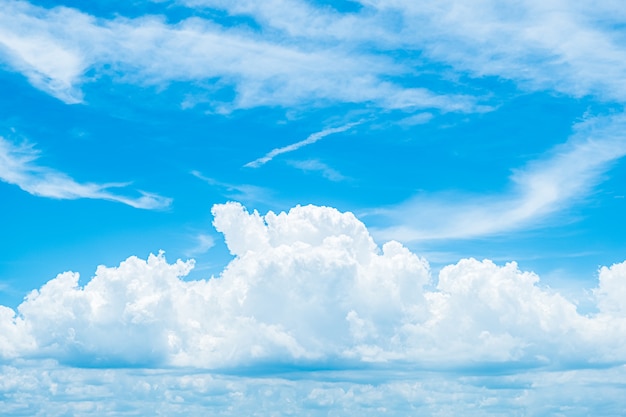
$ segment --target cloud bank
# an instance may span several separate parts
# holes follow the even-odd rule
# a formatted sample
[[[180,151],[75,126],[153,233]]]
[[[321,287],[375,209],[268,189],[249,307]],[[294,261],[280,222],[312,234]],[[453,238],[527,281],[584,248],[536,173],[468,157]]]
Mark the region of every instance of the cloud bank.
[[[110,191],[110,189],[128,187],[128,183],[97,184],[93,183],[79,183],[67,175],[50,168],[35,164],[39,154],[30,144],[16,145],[0,136],[0,181],[16,185],[26,192],[35,196],[53,198],[65,200],[74,200],[80,198],[87,198],[101,200],[107,200],[125,204],[135,208],[146,209],[160,209],[168,207],[171,203],[172,199],[154,194],[140,191],[141,197],[128,197]]]
[[[488,260],[465,259],[442,269],[436,281],[431,278],[428,263],[394,240],[378,247],[363,224],[351,214],[326,207],[295,207],[287,213],[261,215],[247,212],[238,202],[213,207],[214,225],[223,235],[234,258],[217,278],[185,281],[194,261],[168,263],[163,254],[149,256],[146,261],[132,256],[117,267],[98,267],[95,275],[85,286],[78,286],[78,274],[66,271],[30,293],[16,311],[6,307],[0,309],[0,355],[6,359],[50,358],[66,364],[85,366],[177,366],[216,369],[235,369],[252,366],[331,366],[339,369],[364,365],[411,366],[423,369],[456,369],[493,364],[551,368],[606,365],[625,362],[626,312],[620,297],[626,292],[626,263],[601,268],[595,295],[597,311],[587,315],[579,314],[574,303],[542,285],[534,273],[520,271],[514,262],[499,266]]]

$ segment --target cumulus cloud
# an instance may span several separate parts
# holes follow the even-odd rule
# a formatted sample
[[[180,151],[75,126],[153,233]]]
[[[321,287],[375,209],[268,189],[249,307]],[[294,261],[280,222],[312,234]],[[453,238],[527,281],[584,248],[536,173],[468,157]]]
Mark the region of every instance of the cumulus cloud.
[[[625,362],[626,317],[617,300],[626,286],[625,264],[602,269],[597,294],[598,313],[579,315],[575,304],[555,292],[542,287],[536,274],[520,271],[514,262],[499,266],[488,260],[465,259],[442,269],[437,280],[431,278],[428,263],[394,240],[378,247],[364,225],[351,214],[326,207],[297,206],[285,214],[249,212],[237,202],[213,207],[214,221],[234,258],[219,276],[206,280],[183,280],[193,267],[193,261],[168,263],[163,254],[149,256],[146,261],[132,256],[117,267],[99,266],[94,277],[84,286],[78,286],[78,274],[66,271],[30,293],[16,311],[3,307],[0,311],[0,354],[6,358],[44,357],[78,365],[153,366],[191,366],[217,369],[247,366],[313,364],[337,367],[371,363],[402,364],[432,368],[461,368],[478,364],[504,363],[535,367]]]
[[[79,183],[67,175],[48,167],[37,165],[36,161],[39,155],[32,145],[25,144],[17,145],[5,139],[0,136],[0,181],[16,185],[26,192],[36,196],[60,199],[76,199],[83,198],[107,200],[122,203],[135,208],[148,209],[160,209],[168,207],[171,203],[171,199],[151,193],[140,191],[141,197],[127,197],[109,190],[127,187],[129,183],[111,183],[107,184],[85,183]]]
[[[405,241],[434,239],[467,238],[501,233],[538,224],[552,214],[563,210],[586,198],[614,162],[626,155],[626,137],[623,132],[626,125],[626,115],[620,114],[612,116],[591,118],[573,126],[574,133],[566,142],[550,150],[542,157],[513,172],[509,191],[501,194],[475,196],[453,195],[422,195],[389,209],[383,209],[378,212],[392,221],[394,225],[376,231],[378,237],[399,239]]]

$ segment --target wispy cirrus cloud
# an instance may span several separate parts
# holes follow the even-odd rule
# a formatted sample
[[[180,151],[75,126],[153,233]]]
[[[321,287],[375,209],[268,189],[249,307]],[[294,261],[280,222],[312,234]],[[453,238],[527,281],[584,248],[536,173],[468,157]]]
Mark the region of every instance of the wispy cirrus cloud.
[[[288,161],[288,164],[292,166],[305,172],[316,172],[320,173],[325,178],[331,181],[341,181],[346,179],[346,177],[336,170],[332,168],[326,164],[320,161],[315,159],[309,160],[300,160]]]
[[[14,70],[24,74],[34,86],[68,103],[82,102],[81,84],[92,82],[101,74],[120,82],[164,86],[172,82],[219,81],[218,86],[233,89],[234,99],[225,101],[208,99],[216,111],[227,112],[236,109],[270,105],[290,106],[314,103],[359,103],[394,109],[432,108],[442,111],[474,112],[488,110],[489,106],[482,105],[476,97],[460,94],[439,93],[419,85],[408,87],[395,82],[389,77],[411,74],[413,68],[372,51],[356,50],[351,45],[340,43],[329,49],[327,42],[315,39],[303,43],[284,35],[276,37],[242,27],[225,27],[207,19],[190,18],[175,24],[167,24],[161,16],[134,18],[98,19],[78,10],[61,7],[46,9],[23,2],[3,0],[0,15],[0,58]],[[85,76],[89,70],[97,77]]]
[[[574,133],[567,142],[550,150],[543,158],[528,163],[526,167],[513,171],[510,191],[500,194],[473,196],[451,193],[447,195],[426,195],[418,196],[393,208],[380,210],[379,213],[397,224],[377,231],[378,236],[407,241],[437,239],[467,238],[497,234],[535,225],[557,212],[567,208],[576,202],[585,199],[602,179],[602,175],[610,168],[611,164],[626,155],[626,114],[593,118],[573,126]]]
[[[496,1],[486,0],[477,8],[455,0],[417,3],[401,0],[387,2],[363,1],[357,10],[347,13],[294,0],[265,2],[200,0],[178,2],[192,8],[222,9],[233,15],[249,15],[260,25],[261,31],[225,27],[207,19],[192,18],[170,25],[161,17],[98,19],[78,10],[61,7],[46,9],[23,2],[3,0],[0,15],[0,58],[16,71],[23,73],[34,86],[68,103],[82,102],[81,84],[94,81],[86,77],[86,71],[111,76],[118,81],[146,85],[164,85],[176,81],[220,80],[222,86],[232,87],[236,95],[232,101],[211,104],[220,111],[267,105],[295,105],[314,102],[372,103],[383,108],[432,108],[443,111],[471,112],[489,110],[475,97],[451,93],[455,84],[448,76],[444,93],[431,91],[416,77],[408,84],[394,81],[394,77],[418,76],[429,62],[442,63],[453,73],[478,77],[489,75],[512,80],[525,88],[554,90],[575,96],[592,95],[619,101],[626,99],[626,90],[621,83],[626,73],[624,38],[620,31],[613,30],[623,13],[612,3],[592,7],[583,1],[564,9],[530,0],[505,7]],[[399,60],[392,58],[396,50],[419,54],[420,59]]]
[[[213,178],[207,177],[197,170],[193,170],[190,174],[213,187],[215,187],[223,192],[224,196],[230,199],[235,199],[239,201],[244,201],[252,203],[268,203],[272,201],[273,193],[271,189],[249,184],[235,184],[219,181]]]
[[[205,233],[199,233],[194,237],[195,245],[185,251],[185,256],[192,257],[204,254],[205,253],[215,246],[215,241],[213,237]]]
[[[618,29],[626,17],[619,2],[605,2],[601,5],[584,1],[573,4],[545,3],[529,0],[504,5],[496,0],[481,0],[478,5],[456,0],[414,2],[410,0],[395,0],[391,1],[363,0],[350,12],[340,12],[330,7],[322,7],[300,0],[275,0],[266,2],[209,0],[178,0],[190,7],[218,8],[234,15],[250,16],[260,25],[287,38],[320,43],[332,41],[357,46],[367,43],[371,53],[385,54],[397,50],[417,52],[429,60],[450,65],[453,72],[480,77],[487,75],[513,80],[521,87],[534,90],[554,90],[575,96],[594,95],[605,99],[622,101],[626,100],[626,89],[621,81],[626,75],[626,35]],[[415,69],[419,70],[421,61],[417,61]]]
[[[551,90],[577,97],[591,95],[605,100],[623,102],[626,98],[626,88],[621,81],[626,75],[626,52],[624,31],[615,29],[623,24],[625,16],[619,2],[606,2],[601,5],[584,1],[573,4],[527,0],[504,5],[496,0],[481,0],[478,5],[455,0],[420,2],[405,0],[384,1],[370,0],[362,2],[373,9],[369,12],[379,16],[401,15],[405,22],[395,33],[393,45],[403,44],[408,48],[420,48],[428,58],[452,65],[456,72],[467,73],[474,77],[495,76],[512,80],[525,90]]]
[[[82,199],[80,198],[107,200],[122,203],[135,208],[146,209],[161,209],[169,207],[172,200],[155,194],[139,191],[140,197],[128,197],[110,190],[127,187],[130,183],[109,183],[105,184],[89,183],[80,183],[63,173],[48,167],[38,165],[36,161],[40,153],[34,149],[33,145],[25,144],[16,145],[4,138],[0,137],[0,180],[6,183],[16,185],[23,190],[35,196],[59,199]]]
[[[333,128],[328,128],[310,135],[305,139],[283,147],[273,149],[263,156],[244,165],[244,167],[257,168],[265,164],[275,158],[275,157],[286,153],[293,152],[305,146],[310,145],[319,141],[325,137],[337,133],[344,132],[361,123],[362,122],[354,122],[356,123],[351,123],[341,126]]]

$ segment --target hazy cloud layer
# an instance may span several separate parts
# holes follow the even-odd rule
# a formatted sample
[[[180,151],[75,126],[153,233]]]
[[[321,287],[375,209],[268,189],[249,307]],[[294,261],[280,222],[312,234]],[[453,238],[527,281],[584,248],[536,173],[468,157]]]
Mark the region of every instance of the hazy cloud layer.
[[[61,367],[49,361],[29,361],[0,366],[0,406],[5,416],[108,416],[131,415],[201,416],[214,415],[237,417],[259,415],[335,416],[376,417],[381,415],[403,417],[411,415],[428,416],[554,416],[585,417],[591,415],[619,417],[626,411],[623,402],[624,367],[567,371],[518,372],[514,375],[493,373],[488,369],[471,370],[461,373],[436,373],[417,370],[389,372],[378,372],[374,370],[301,372],[290,370],[260,375],[254,370],[238,375],[218,374],[186,369],[93,369]]]
[[[4,307],[0,311],[0,354],[5,358],[48,357],[69,364],[93,366],[187,366],[213,368],[236,368],[244,366],[304,365],[343,367],[369,363],[406,364],[433,369],[464,367],[498,363],[526,367],[571,367],[621,363],[625,362],[626,314],[619,301],[626,288],[626,263],[601,269],[595,294],[598,310],[590,315],[579,315],[575,304],[553,291],[542,287],[536,274],[520,271],[514,262],[499,266],[488,260],[465,259],[442,269],[437,280],[431,280],[428,263],[395,241],[377,247],[364,225],[351,214],[324,207],[297,207],[286,213],[261,215],[248,212],[236,202],[214,206],[215,226],[223,235],[234,258],[217,279],[185,281],[194,261],[167,263],[163,255],[151,255],[146,261],[132,256],[115,268],[99,267],[94,277],[81,288],[76,273],[64,272],[27,296],[16,312]]]

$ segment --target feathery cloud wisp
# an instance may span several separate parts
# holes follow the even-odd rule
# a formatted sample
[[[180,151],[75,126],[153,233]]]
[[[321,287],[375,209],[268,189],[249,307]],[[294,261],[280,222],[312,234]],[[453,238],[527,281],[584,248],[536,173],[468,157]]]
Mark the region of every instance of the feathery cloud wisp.
[[[227,28],[207,19],[191,18],[174,25],[167,24],[159,17],[99,19],[78,10],[60,7],[47,9],[21,2],[5,0],[0,15],[0,59],[17,72],[24,74],[32,85],[68,103],[82,102],[81,85],[91,81],[85,76],[88,69],[98,73],[107,68],[106,75],[123,82],[144,85],[166,85],[173,81],[221,80],[220,85],[234,90],[234,99],[223,101],[209,100],[215,111],[223,112],[266,105],[300,105],[304,103],[325,102],[371,103],[384,108],[429,108],[461,112],[484,111],[487,107],[479,106],[476,99],[470,96],[440,94],[421,87],[407,88],[387,80],[388,75],[408,73],[410,69],[375,54],[355,53],[347,49],[331,50],[322,44],[305,47],[253,33],[240,28]]]
[[[549,151],[544,159],[531,162],[524,168],[515,171],[511,178],[511,191],[498,195],[471,197],[461,195],[433,196],[426,195],[416,197],[393,208],[376,211],[392,223],[388,227],[376,229],[375,235],[387,239],[393,238],[407,241],[437,239],[466,238],[503,233],[538,223],[557,211],[564,209],[587,196],[613,162],[626,155],[626,114],[589,119],[574,126],[574,133],[567,142]]]
[[[277,156],[286,153],[295,151],[305,146],[307,146],[317,142],[325,137],[329,135],[346,131],[362,122],[354,122],[356,123],[351,123],[338,127],[325,129],[319,132],[313,133],[303,140],[283,147],[273,149],[265,155],[244,165],[244,167],[257,168],[267,163]]]
[[[146,209],[160,209],[167,208],[171,203],[171,199],[156,194],[139,191],[140,197],[129,197],[109,191],[113,188],[122,188],[128,186],[128,183],[110,183],[106,184],[86,183],[79,183],[67,175],[50,168],[37,165],[35,162],[38,157],[38,152],[34,150],[32,145],[15,145],[4,138],[0,137],[0,180],[7,183],[16,185],[26,192],[36,196],[60,199],[77,199],[82,198],[108,200],[125,204],[135,208]]]

